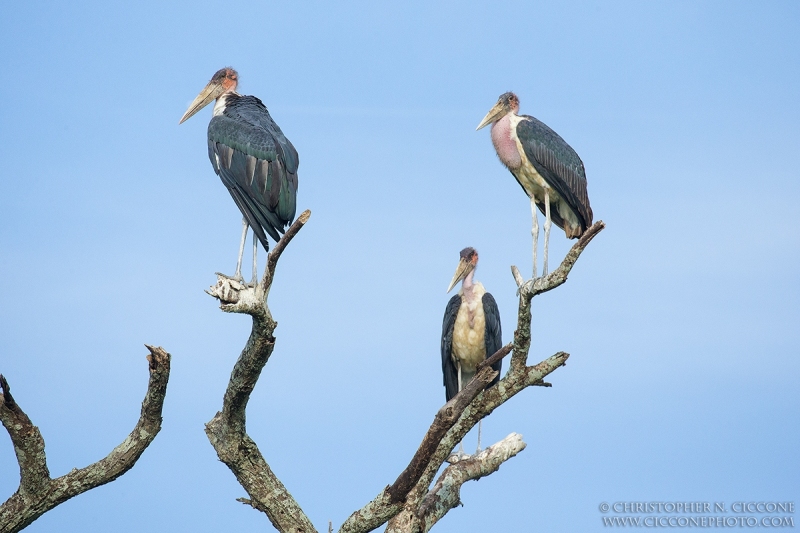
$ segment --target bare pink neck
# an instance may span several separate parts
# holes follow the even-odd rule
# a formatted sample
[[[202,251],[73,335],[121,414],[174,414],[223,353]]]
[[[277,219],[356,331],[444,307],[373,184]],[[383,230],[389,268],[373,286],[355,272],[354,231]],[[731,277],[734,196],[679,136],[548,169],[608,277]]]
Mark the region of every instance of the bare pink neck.
[[[491,125],[491,137],[498,156],[502,163],[509,169],[518,169],[521,165],[521,158],[511,130],[512,127],[511,118],[514,114],[510,112],[502,118]]]
[[[462,288],[466,291],[471,290],[474,285],[473,281],[474,269],[464,278],[464,279],[462,283]]]

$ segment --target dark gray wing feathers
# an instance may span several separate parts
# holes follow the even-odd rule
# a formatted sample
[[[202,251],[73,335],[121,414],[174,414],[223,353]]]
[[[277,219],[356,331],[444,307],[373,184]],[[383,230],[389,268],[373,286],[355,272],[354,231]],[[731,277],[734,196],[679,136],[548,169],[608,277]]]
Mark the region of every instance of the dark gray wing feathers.
[[[446,391],[446,401],[448,401],[458,393],[458,381],[457,368],[453,361],[451,356],[453,333],[456,319],[461,303],[461,299],[460,295],[455,295],[449,301],[446,307],[443,320],[441,344],[441,350],[443,381]]]
[[[486,350],[486,357],[488,358],[502,348],[502,334],[499,310],[496,302],[492,295],[487,292],[482,298],[483,308],[485,320],[485,334],[484,339]],[[492,386],[499,381],[502,367],[502,359],[491,367],[499,373],[489,385]]]
[[[287,225],[294,219],[296,210],[297,172],[299,161],[296,150],[272,119],[264,105],[254,96],[234,96],[227,97],[227,104],[223,113],[212,118],[208,128],[208,150],[212,166],[230,192],[243,215],[260,240],[265,249],[269,249],[266,233],[277,241]]]
[[[455,295],[449,301],[446,307],[443,320],[441,344],[441,352],[443,381],[446,391],[446,401],[452,399],[458,392],[458,381],[457,368],[451,356],[453,334],[456,318],[462,302],[460,295]],[[502,335],[499,310],[496,301],[490,293],[485,293],[482,298],[482,302],[485,320],[485,338],[486,358],[492,355],[502,348]],[[491,366],[499,375],[491,382],[490,387],[499,381],[502,364],[502,359]]]
[[[536,118],[524,114],[517,126],[517,133],[528,159],[534,166],[539,174],[560,194],[581,218],[584,230],[592,224],[593,214],[589,202],[584,165],[577,153],[558,134]],[[551,211],[551,217],[558,226],[563,228],[563,221]],[[543,202],[539,207],[544,212]]]

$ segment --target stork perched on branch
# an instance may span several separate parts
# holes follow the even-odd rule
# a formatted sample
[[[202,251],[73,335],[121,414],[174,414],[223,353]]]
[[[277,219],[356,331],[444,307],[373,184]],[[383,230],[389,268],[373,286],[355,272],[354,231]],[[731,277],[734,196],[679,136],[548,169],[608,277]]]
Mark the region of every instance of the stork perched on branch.
[[[207,85],[194,100],[180,120],[181,124],[212,101],[216,100],[208,130],[208,154],[212,165],[233,198],[243,216],[243,225],[238,259],[234,279],[242,282],[241,265],[248,226],[253,229],[253,285],[257,283],[256,255],[258,238],[265,250],[269,250],[268,233],[276,242],[295,216],[298,183],[297,172],[299,161],[297,151],[271,117],[266,107],[257,97],[239,95],[236,91],[238,84],[238,73],[229,67],[218,70]]]
[[[459,264],[447,290],[448,294],[458,282],[462,282],[462,289],[449,300],[445,311],[442,330],[441,349],[443,380],[446,391],[446,400],[450,401],[475,375],[477,365],[502,347],[502,335],[499,311],[494,297],[486,291],[481,283],[473,281],[474,273],[478,263],[478,252],[469,246],[461,251]],[[498,360],[492,367],[498,374],[488,386],[493,386],[500,378],[502,360]],[[463,444],[459,445],[458,459],[464,458]],[[481,425],[479,421],[478,438],[478,451],[480,451]]]
[[[579,238],[592,223],[593,214],[589,201],[584,166],[578,154],[555,132],[546,125],[532,116],[518,114],[520,102],[514,93],[508,92],[501,95],[495,105],[478,125],[477,131],[491,123],[491,138],[499,159],[509,169],[530,199],[533,223],[532,227],[533,247],[533,279],[537,277],[537,247],[539,228],[536,207],[545,214],[543,276],[548,273],[548,249],[551,221],[564,230],[568,238]]]

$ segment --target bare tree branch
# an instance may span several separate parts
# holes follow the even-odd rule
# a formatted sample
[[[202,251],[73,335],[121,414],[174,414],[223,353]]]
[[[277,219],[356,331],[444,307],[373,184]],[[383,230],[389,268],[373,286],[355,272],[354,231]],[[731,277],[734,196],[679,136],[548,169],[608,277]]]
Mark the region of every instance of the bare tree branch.
[[[536,279],[533,285],[533,290],[528,293],[528,299],[532,298],[536,295],[554,289],[565,282],[569,273],[582,252],[595,236],[606,227],[603,221],[597,221],[583,233],[581,237],[572,247],[561,264],[557,269],[545,276]],[[522,277],[516,266],[512,266],[512,274],[517,282],[518,288],[522,289],[521,284]]]
[[[479,393],[475,398],[462,412],[458,420],[440,441],[434,453],[428,456],[428,461],[423,473],[412,490],[408,492],[404,506],[393,500],[388,487],[372,501],[349,517],[340,529],[340,533],[365,533],[378,527],[396,515],[405,508],[411,515],[416,514],[416,510],[427,493],[433,477],[449,455],[454,446],[482,419],[526,387],[543,384],[542,380],[545,376],[564,364],[569,355],[561,352],[532,367],[525,367],[519,372],[510,371],[497,385]]]
[[[286,247],[310,218],[311,214],[311,210],[305,210],[290,227],[282,237],[268,257],[267,267],[261,282],[267,287],[271,286],[278,260]]]
[[[3,394],[3,402],[0,408],[0,420],[6,428],[12,440],[20,469],[20,479],[19,494],[36,494],[45,487],[50,479],[44,448],[44,440],[39,430],[16,403],[11,395],[9,385],[5,377],[0,374],[0,384]]]
[[[433,455],[440,447],[441,440],[459,419],[466,408],[494,378],[496,373],[490,366],[509,353],[512,345],[506,345],[478,366],[476,374],[469,384],[439,410],[417,451],[407,467],[392,485],[387,487],[373,500],[350,516],[340,528],[340,533],[370,531],[385,523],[403,509],[403,502],[411,490],[419,483],[419,479],[429,467]]]
[[[569,273],[585,248],[597,234],[606,227],[603,221],[598,221],[588,228],[577,242],[572,247],[558,268],[546,276],[532,280],[532,290],[526,290],[524,285],[519,285],[520,276],[517,267],[511,266],[512,273],[519,286],[520,293],[518,313],[518,327],[514,335],[514,353],[511,359],[511,367],[520,373],[525,366],[530,346],[531,302],[532,298],[539,294],[552,290],[565,282]]]
[[[264,275],[257,287],[246,287],[218,273],[218,283],[207,292],[221,301],[221,309],[227,312],[245,313],[252,316],[253,324],[250,337],[234,367],[223,400],[223,408],[206,426],[206,433],[220,460],[228,466],[251,498],[240,500],[265,513],[275,528],[284,533],[293,532],[311,533],[316,531],[308,518],[286,488],[271,470],[254,441],[246,434],[246,407],[260,374],[273,352],[275,340],[273,334],[277,324],[272,318],[267,305],[267,298],[273,281],[278,259],[288,244],[308,220],[311,213],[307,210],[300,215],[269,254]]]
[[[522,451],[526,446],[520,434],[512,433],[502,440],[484,450],[475,456],[452,465],[445,469],[428,494],[423,500],[416,516],[421,522],[421,531],[426,532],[449,511],[460,504],[460,488],[466,481],[479,479],[498,470],[501,464]]]
[[[388,490],[391,502],[395,503],[403,501],[408,493],[419,480],[442,439],[450,428],[457,422],[464,410],[475,398],[496,376],[497,372],[492,369],[491,365],[506,355],[512,350],[510,344],[500,349],[488,359],[478,365],[477,372],[471,381],[437,412],[433,422],[409,465]]]
[[[525,367],[520,373],[510,369],[506,376],[496,385],[482,392],[464,411],[458,422],[452,427],[440,444],[420,480],[409,494],[406,500],[405,509],[415,514],[418,507],[428,492],[429,487],[437,471],[448,457],[453,449],[479,421],[486,417],[498,407],[526,388],[540,383],[543,377],[552,372],[564,364],[569,355],[564,352],[560,352],[532,367]]]
[[[606,226],[600,221],[589,228],[573,247],[556,270],[532,283],[532,290],[522,290],[523,282],[516,267],[512,267],[520,292],[517,328],[514,335],[513,352],[509,371],[497,385],[485,390],[482,382],[477,388],[477,394],[469,396],[469,404],[459,412],[457,422],[443,426],[444,410],[458,400],[460,393],[440,410],[411,463],[392,486],[386,488],[373,500],[350,516],[341,527],[338,533],[366,533],[391,520],[388,530],[407,531],[418,531],[421,523],[416,519],[424,500],[429,494],[429,488],[435,474],[447,458],[455,445],[482,419],[523,389],[532,386],[548,387],[552,385],[543,381],[544,377],[566,363],[569,354],[560,352],[532,367],[528,367],[526,362],[531,342],[531,300],[536,295],[551,290],[565,282],[570,271],[586,246]],[[495,357],[505,356],[499,352],[482,363],[484,369],[495,362]],[[447,431],[443,437],[438,434],[447,425]],[[416,483],[409,489],[410,482],[416,479]],[[431,452],[436,442],[435,451]]]
[[[426,531],[458,503],[459,488],[466,481],[490,474],[503,462],[526,447],[520,437],[513,434],[475,457],[449,466],[431,490],[433,478],[454,447],[479,421],[519,392],[530,386],[551,386],[542,379],[567,362],[568,354],[560,352],[534,366],[526,366],[531,342],[531,301],[534,296],[563,284],[583,250],[605,224],[598,222],[586,231],[558,268],[546,277],[524,284],[516,268],[512,267],[520,289],[518,321],[513,343],[504,347],[478,366],[475,378],[436,414],[417,451],[404,471],[372,501],[352,514],[341,526],[340,533],[366,533],[389,521],[388,531]],[[275,528],[282,532],[315,532],[313,525],[288,491],[272,472],[255,444],[245,432],[245,409],[250,395],[274,347],[273,333],[277,325],[269,312],[267,301],[278,259],[288,243],[308,219],[310,212],[306,211],[296,221],[270,254],[262,281],[255,287],[249,287],[221,275],[216,286],[207,292],[220,300],[224,311],[250,314],[254,319],[251,335],[234,368],[223,402],[223,408],[206,426],[206,432],[219,457],[233,472],[251,498],[238,500],[266,513]],[[509,372],[493,387],[484,389],[497,376],[491,365],[513,350]]]
[[[391,519],[386,529],[387,533],[427,533],[446,513],[460,504],[460,487],[467,481],[480,478],[497,471],[502,463],[516,455],[526,447],[521,435],[513,433],[504,439],[472,457],[460,461],[447,467],[434,485],[423,499],[416,510],[408,506],[401,512]]]
[[[0,408],[0,419],[10,435],[19,462],[21,482],[18,490],[0,508],[0,533],[13,533],[21,530],[50,509],[79,494],[112,481],[130,470],[160,430],[162,421],[161,415],[170,371],[170,355],[160,347],[147,346],[150,377],[139,420],[130,435],[105,458],[80,470],[74,468],[70,473],[52,480],[48,471],[42,436],[12,397],[7,381],[0,376],[3,398]]]

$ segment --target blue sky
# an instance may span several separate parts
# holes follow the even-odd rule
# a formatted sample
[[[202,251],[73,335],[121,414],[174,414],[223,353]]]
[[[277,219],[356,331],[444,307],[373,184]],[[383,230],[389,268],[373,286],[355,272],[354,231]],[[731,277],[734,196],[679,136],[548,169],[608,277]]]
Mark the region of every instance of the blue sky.
[[[248,429],[269,462],[320,530],[342,521],[395,479],[412,455],[443,398],[438,343],[447,287],[462,247],[474,246],[482,255],[476,276],[498,300],[507,342],[515,329],[516,296],[509,264],[530,272],[529,200],[495,156],[487,132],[473,129],[503,91],[514,90],[524,112],[545,121],[575,148],[585,163],[594,214],[609,225],[583,254],[566,285],[534,300],[532,363],[564,349],[572,358],[550,378],[554,388],[526,390],[484,421],[485,443],[519,431],[529,446],[494,475],[463,487],[462,506],[450,512],[436,530],[600,531],[600,501],[800,501],[800,396],[797,392],[800,305],[797,154],[800,147],[800,5],[794,2],[616,2],[354,3],[119,3],[31,1],[0,6],[1,65],[0,150],[4,167],[0,183],[0,367],[17,399],[43,433],[53,476],[102,458],[128,434],[138,416],[147,381],[144,343],[161,345],[174,356],[162,431],[132,472],[52,510],[28,528],[30,532],[264,530],[267,518],[234,500],[245,495],[204,437],[203,426],[219,408],[227,378],[250,329],[248,317],[224,315],[202,290],[235,266],[241,217],[206,159],[207,109],[178,127],[178,118],[216,70],[229,64],[240,71],[240,93],[259,95],[300,154],[298,209],[312,209],[313,217],[282,258],[269,306],[279,323],[276,348],[248,408]],[[17,489],[18,470],[10,440],[0,435],[0,500]],[[561,259],[571,243],[555,228],[551,237],[551,265]]]

